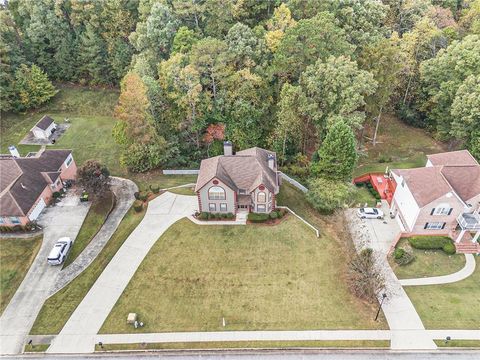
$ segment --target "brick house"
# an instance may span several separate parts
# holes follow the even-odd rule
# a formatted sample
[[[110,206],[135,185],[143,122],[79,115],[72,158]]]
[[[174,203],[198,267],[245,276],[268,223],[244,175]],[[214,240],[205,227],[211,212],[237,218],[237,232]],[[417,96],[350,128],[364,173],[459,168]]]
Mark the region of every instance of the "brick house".
[[[200,212],[221,213],[254,212],[259,213],[269,213],[275,209],[275,196],[279,193],[280,183],[280,177],[277,168],[276,153],[256,147],[243,150],[233,154],[231,142],[224,142],[224,155],[214,157],[202,160],[195,189],[198,199]]]
[[[63,181],[76,179],[77,168],[71,150],[46,150],[31,157],[17,157],[0,158],[0,226],[7,226],[24,225],[31,221],[36,220],[42,211],[51,201],[54,192],[61,190],[64,186]]]
[[[424,168],[404,169],[395,169],[390,171],[395,183],[395,190],[390,208],[391,214],[396,217],[404,231],[408,233],[423,234],[454,235],[458,243],[466,233],[473,234],[473,243],[480,237],[480,165],[467,150],[463,150],[430,155]]]

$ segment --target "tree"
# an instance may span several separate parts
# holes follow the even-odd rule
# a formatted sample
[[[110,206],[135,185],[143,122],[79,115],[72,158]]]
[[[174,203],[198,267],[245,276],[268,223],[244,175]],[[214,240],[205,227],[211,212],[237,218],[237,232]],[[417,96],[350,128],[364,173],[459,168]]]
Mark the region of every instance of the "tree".
[[[277,76],[284,80],[297,80],[306,67],[314,63],[319,60],[325,60],[331,56],[349,55],[353,53],[354,47],[348,43],[344,30],[337,26],[335,19],[331,13],[323,12],[313,18],[298,21],[296,25],[287,29],[275,53],[273,63],[273,69]]]
[[[40,68],[35,65],[29,67],[25,65],[21,65],[15,73],[15,92],[16,90],[18,100],[16,105],[17,109],[22,111],[38,107],[49,100],[58,92],[48,78],[48,77]]]
[[[349,198],[352,191],[352,185],[344,182],[322,178],[316,178],[308,182],[309,190],[306,194],[307,201],[318,211],[325,214],[330,214],[336,209],[343,207]]]
[[[205,133],[203,137],[203,142],[207,144],[207,156],[211,157],[210,153],[210,149],[213,143],[221,144],[220,143],[220,141],[224,140],[225,136],[225,125],[221,123],[217,123],[219,124],[210,124],[205,131]],[[216,154],[212,156],[220,155],[221,153],[221,146],[219,147],[220,152],[218,151],[214,151],[215,153]]]
[[[237,23],[230,28],[225,38],[225,41],[228,47],[228,52],[230,60],[238,70],[244,67],[252,68],[255,64],[255,56],[257,43],[257,39],[252,30],[248,26],[241,23]]]
[[[301,76],[300,83],[311,105],[309,110],[320,135],[327,128],[331,126],[333,121],[340,115],[351,126],[355,128],[360,128],[364,119],[364,113],[359,109],[365,105],[365,97],[372,94],[375,90],[377,85],[372,75],[367,71],[358,69],[357,63],[344,56],[337,57],[329,57],[325,62],[319,59],[315,64],[308,66]]]
[[[369,248],[365,248],[352,259],[350,263],[347,277],[350,288],[354,295],[371,303],[376,303],[379,295],[385,291],[385,280],[377,264],[374,251]]]
[[[172,48],[172,54],[178,52],[185,54],[189,52],[194,43],[198,41],[198,38],[194,31],[191,30],[184,26],[181,26],[178,30],[174,38]]]
[[[275,9],[272,17],[267,23],[267,28],[268,30],[265,36],[266,43],[269,49],[273,52],[275,52],[287,29],[293,27],[296,23],[294,19],[292,18],[290,10],[283,2],[280,6]]]
[[[356,144],[355,137],[351,128],[344,121],[337,121],[328,131],[326,136],[318,152],[318,162],[313,162],[311,171],[314,175],[332,180],[343,180],[347,181],[351,179],[358,157],[356,150]]]
[[[480,71],[478,75],[470,75],[460,86],[457,91],[451,109],[452,120],[451,135],[457,139],[466,140],[466,142],[472,152],[478,152],[477,148],[479,141],[478,137],[480,130]]]
[[[93,197],[102,198],[110,188],[110,173],[107,167],[96,160],[88,160],[77,170],[77,181],[79,185],[87,191],[87,193]]]
[[[105,42],[90,24],[88,24],[84,32],[80,37],[80,45],[79,60],[81,65],[80,68],[81,76],[87,79],[91,84],[108,84],[112,82],[112,76],[111,69],[107,61],[108,55]]]
[[[422,63],[421,70],[421,77],[425,99],[421,107],[435,126],[440,137],[448,140],[451,136],[451,127],[452,123],[451,108],[456,96],[457,92],[465,80],[471,75],[480,75],[480,35],[469,35],[461,41],[455,41],[446,49],[439,52],[438,56]]]

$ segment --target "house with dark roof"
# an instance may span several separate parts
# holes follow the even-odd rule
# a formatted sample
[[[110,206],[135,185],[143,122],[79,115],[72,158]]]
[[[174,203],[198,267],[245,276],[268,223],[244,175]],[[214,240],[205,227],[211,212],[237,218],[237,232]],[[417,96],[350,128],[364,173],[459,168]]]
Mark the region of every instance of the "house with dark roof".
[[[200,212],[221,213],[254,212],[259,213],[269,213],[275,209],[275,196],[279,193],[280,183],[280,177],[277,167],[276,153],[261,148],[255,147],[233,153],[231,142],[224,142],[224,155],[217,156],[202,160],[195,188],[198,199]]]
[[[46,150],[31,157],[18,157],[0,158],[0,226],[26,225],[28,222],[36,220],[42,211],[51,201],[54,193],[62,189],[64,180],[72,180],[76,178],[77,168],[71,150]]]
[[[46,115],[40,119],[30,131],[31,131],[35,138],[42,139],[48,139],[52,134],[56,130],[57,126],[54,120],[50,117]]]
[[[467,150],[435,154],[427,156],[426,166],[422,168],[404,169],[393,169],[391,174],[395,182],[395,190],[391,204],[391,212],[399,221],[400,225],[404,231],[417,234],[435,234],[450,235],[455,234],[456,241],[460,242],[466,233],[472,234],[474,243],[480,236],[480,165]]]

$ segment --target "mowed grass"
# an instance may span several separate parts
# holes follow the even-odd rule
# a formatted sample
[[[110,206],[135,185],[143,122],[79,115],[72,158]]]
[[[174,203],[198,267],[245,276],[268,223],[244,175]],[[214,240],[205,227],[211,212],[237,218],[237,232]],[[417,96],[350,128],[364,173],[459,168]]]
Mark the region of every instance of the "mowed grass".
[[[379,129],[378,142],[374,147],[370,141],[364,139],[363,143],[365,150],[360,157],[358,165],[354,172],[354,176],[358,176],[370,172],[384,172],[387,166],[391,169],[398,168],[404,168],[423,167],[426,162],[426,155],[446,151],[445,145],[434,140],[431,135],[424,130],[407,125],[393,115],[387,114],[383,116]],[[367,124],[365,133],[368,136],[373,136],[373,125]]]
[[[193,186],[191,187],[181,187],[167,190],[170,192],[181,195],[187,195],[194,196],[197,194],[194,192],[194,188]]]
[[[390,341],[386,340],[337,340],[335,341],[242,341],[220,342],[188,342],[166,343],[144,343],[122,344],[109,344],[95,345],[95,351],[101,352],[104,351],[127,351],[131,350],[135,351],[148,350],[173,349],[235,349],[239,348],[246,349],[256,349],[275,348],[279,349],[302,348],[390,348]]]
[[[28,271],[40,248],[42,242],[43,236],[40,235],[33,238],[23,239],[18,238],[6,239],[0,239],[0,315],[4,311],[13,296],[23,280]]]
[[[63,266],[66,267],[76,259],[85,248],[100,229],[104,223],[115,202],[115,197],[111,191],[108,191],[102,198],[94,199],[80,230],[75,240],[72,248]]]
[[[342,279],[342,254],[337,251],[335,244],[327,238],[317,238],[312,230],[295,217],[290,217],[276,226],[255,225],[243,226],[197,226],[185,218],[175,224],[158,240],[140,266],[100,330],[101,333],[129,333],[133,331],[132,326],[126,324],[127,313],[136,312],[145,326],[136,332],[241,330],[358,329],[385,328],[385,322],[373,322],[375,309],[360,302],[351,295]],[[224,317],[227,326],[221,325]]]
[[[474,273],[466,279],[452,284],[421,286],[415,286],[405,287],[406,292],[412,301],[426,328],[431,329],[480,329],[480,313],[479,309],[480,293],[480,258],[476,257],[476,268]]]
[[[402,248],[411,253],[415,256],[415,260],[409,264],[401,266],[395,263],[393,256],[389,256],[389,262],[396,275],[400,279],[405,279],[426,277],[441,276],[454,273],[462,269],[465,265],[466,260],[463,254],[448,255],[442,250],[425,250],[415,249],[410,246],[407,239],[401,239],[396,247],[398,248]]]
[[[64,288],[46,300],[31,330],[31,334],[58,334],[81,301],[95,282],[101,273],[130,234],[142,220],[145,213],[145,210],[140,213],[136,213],[133,209],[130,209],[111,238],[89,267]]]

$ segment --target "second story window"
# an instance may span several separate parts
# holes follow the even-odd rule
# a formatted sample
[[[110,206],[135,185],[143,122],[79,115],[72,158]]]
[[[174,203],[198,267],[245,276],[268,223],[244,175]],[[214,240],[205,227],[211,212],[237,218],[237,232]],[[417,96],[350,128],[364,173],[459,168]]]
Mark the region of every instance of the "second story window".
[[[266,202],[266,193],[264,192],[258,192],[257,197],[257,202],[262,203]]]
[[[212,186],[208,191],[208,195],[210,200],[225,200],[226,198],[226,194],[224,189],[218,186]]]

